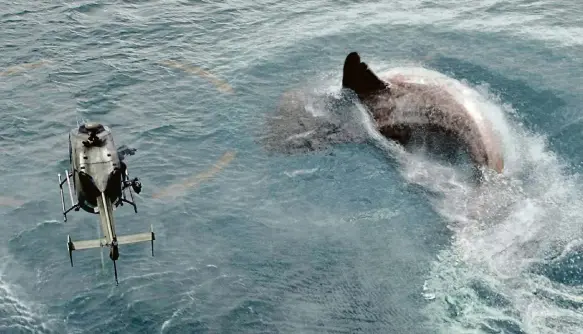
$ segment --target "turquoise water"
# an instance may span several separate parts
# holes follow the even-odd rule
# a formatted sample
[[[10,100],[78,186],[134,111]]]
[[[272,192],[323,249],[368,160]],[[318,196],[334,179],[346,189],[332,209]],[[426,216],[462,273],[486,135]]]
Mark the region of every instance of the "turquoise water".
[[[583,329],[582,234],[581,171],[583,79],[583,38],[582,7],[578,2],[524,1],[404,1],[378,2],[318,1],[307,2],[243,1],[85,1],[17,3],[0,1],[0,83],[1,201],[0,332],[5,333],[356,333],[581,333]],[[461,168],[435,160],[423,151],[404,152],[375,137],[357,104],[328,108],[317,102],[339,92],[343,57],[356,50],[375,71],[413,72],[412,67],[435,79],[438,73],[493,123],[504,145],[506,174],[479,187],[467,181]],[[138,215],[126,206],[116,211],[119,234],[146,232],[151,222],[157,234],[156,257],[152,258],[147,243],[122,247],[118,268],[121,282],[116,288],[110,263],[102,267],[99,251],[76,252],[74,268],[70,267],[65,244],[67,234],[78,240],[97,236],[97,217],[76,212],[63,224],[56,174],[68,168],[67,132],[82,120],[95,120],[111,126],[117,143],[137,148],[137,154],[127,159],[131,175],[141,178],[144,188],[137,201]],[[314,152],[288,154],[267,152],[259,138],[269,130],[265,118],[276,110],[284,93],[300,88],[312,90],[317,113],[350,115],[368,141],[335,144]],[[171,196],[156,198],[152,195],[188,178],[194,186]],[[209,172],[224,154],[234,154],[234,159]],[[196,67],[214,75],[214,81]]]

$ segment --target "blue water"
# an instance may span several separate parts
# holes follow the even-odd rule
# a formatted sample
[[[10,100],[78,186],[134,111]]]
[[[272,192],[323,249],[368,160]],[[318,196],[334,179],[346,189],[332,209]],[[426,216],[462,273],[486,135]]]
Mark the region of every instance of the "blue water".
[[[582,5],[577,1],[368,1],[134,1],[0,2],[0,188],[0,257],[0,333],[17,333],[579,333],[583,332],[582,222],[582,171],[583,38]],[[418,67],[448,77],[494,125],[504,145],[505,175],[479,186],[467,181],[459,167],[436,160],[422,151],[404,152],[374,140],[335,144],[310,153],[269,154],[259,138],[269,130],[264,119],[275,111],[284,93],[301,87],[316,91],[315,98],[339,92],[342,62],[349,51],[357,51],[376,72]],[[131,175],[140,177],[145,187],[137,199],[138,215],[126,206],[116,211],[119,234],[146,232],[152,223],[156,233],[156,256],[152,259],[148,244],[125,245],[118,265],[120,284],[115,286],[109,261],[103,267],[98,249],[75,253],[75,267],[70,267],[65,244],[67,234],[78,240],[97,237],[97,217],[78,212],[62,223],[56,174],[68,168],[67,132],[83,119],[111,125],[117,143],[137,148],[137,154],[127,159]],[[185,180],[198,180],[180,193],[154,199],[154,193]],[[235,157],[208,173],[225,154]],[[362,109],[352,106],[344,111],[358,116]],[[216,80],[202,74],[196,67],[211,73]]]

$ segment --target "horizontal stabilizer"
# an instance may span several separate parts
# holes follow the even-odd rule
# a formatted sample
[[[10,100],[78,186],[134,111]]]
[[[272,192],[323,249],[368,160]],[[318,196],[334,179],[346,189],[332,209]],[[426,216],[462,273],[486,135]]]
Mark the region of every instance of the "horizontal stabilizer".
[[[67,239],[67,243],[71,265],[73,266],[72,252],[76,250],[90,249],[93,248],[110,247],[110,258],[113,251],[116,254],[118,245],[127,244],[150,241],[152,250],[152,256],[154,256],[154,245],[155,235],[153,231],[153,226],[151,226],[150,232],[119,236],[115,237],[116,244],[114,241],[112,244],[108,243],[106,238],[79,241],[73,242],[69,235]],[[114,261],[114,266],[117,259],[112,258]]]
[[[126,244],[142,242],[155,240],[155,237],[153,232],[145,232],[147,233],[142,233],[130,235],[118,236],[117,239],[119,245]]]
[[[72,250],[80,250],[94,248],[98,248],[102,247],[106,245],[106,240],[107,239],[103,238],[101,239],[85,240],[72,242]]]
[[[134,234],[132,235],[117,236],[117,241],[118,245],[136,243],[150,241],[151,243],[151,248],[152,256],[154,256],[154,246],[155,234],[153,230],[153,226],[151,224],[150,232]]]

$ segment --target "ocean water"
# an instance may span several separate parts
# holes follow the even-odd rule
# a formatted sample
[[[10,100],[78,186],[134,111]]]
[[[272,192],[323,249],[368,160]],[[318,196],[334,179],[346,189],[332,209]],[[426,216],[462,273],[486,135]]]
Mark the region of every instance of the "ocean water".
[[[582,155],[583,141],[583,6],[577,1],[303,1],[110,1],[20,2],[0,0],[0,225],[0,333],[583,333]],[[404,75],[411,80],[439,82],[468,107],[490,119],[503,144],[506,167],[503,176],[490,176],[482,186],[468,181],[461,166],[444,162],[424,150],[405,151],[375,134],[364,108],[356,102],[331,107],[325,99],[339,94],[342,62],[354,50],[378,73]],[[152,223],[156,234],[156,257],[151,257],[148,243],[123,246],[119,263],[120,286],[115,286],[110,260],[102,262],[99,250],[76,251],[71,269],[66,248],[66,235],[78,240],[97,237],[97,217],[76,211],[63,223],[56,175],[68,167],[67,132],[85,119],[111,125],[117,143],[138,149],[127,161],[131,176],[139,177],[145,186],[137,200],[138,214],[126,206],[115,211],[119,234],[146,232]],[[273,130],[265,120],[276,111],[286,93],[299,89],[310,92],[306,110],[352,124],[360,139],[326,143],[312,152],[269,152],[260,137]]]

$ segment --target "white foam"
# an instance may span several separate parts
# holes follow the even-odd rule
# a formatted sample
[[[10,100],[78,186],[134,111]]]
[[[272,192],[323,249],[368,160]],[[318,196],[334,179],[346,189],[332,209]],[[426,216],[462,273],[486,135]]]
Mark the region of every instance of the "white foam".
[[[448,220],[454,235],[452,247],[442,252],[434,264],[422,293],[436,298],[428,304],[427,314],[444,333],[474,332],[492,320],[515,322],[526,332],[547,333],[580,333],[583,323],[583,315],[571,309],[561,307],[553,300],[559,297],[574,303],[580,303],[580,294],[529,271],[533,263],[549,260],[551,256],[560,255],[563,249],[573,249],[583,236],[575,224],[571,223],[583,219],[583,206],[580,200],[581,190],[574,178],[566,175],[557,156],[547,150],[543,137],[528,133],[518,124],[514,124],[506,117],[513,112],[508,106],[501,106],[496,98],[490,95],[486,87],[473,87],[430,70],[398,68],[387,72],[392,75],[403,74],[411,81],[441,83],[465,106],[482,115],[494,124],[496,131],[501,134],[506,164],[505,175],[501,177],[495,175],[482,186],[477,187],[464,183],[455,168],[437,165],[420,154],[410,154],[392,149],[391,154],[399,153],[403,167],[402,174],[408,182],[419,184],[443,195],[442,199],[431,199],[436,211]],[[490,290],[505,297],[509,304],[504,306],[492,306],[473,289],[476,282]],[[377,141],[387,141],[373,129],[369,118],[364,117],[366,127]],[[533,290],[547,290],[547,296],[535,295]],[[458,309],[455,318],[450,313],[452,308]]]

